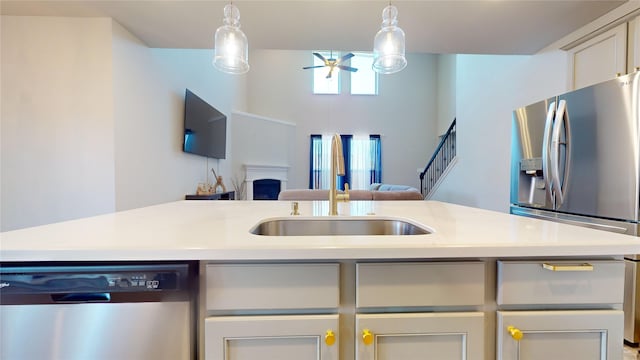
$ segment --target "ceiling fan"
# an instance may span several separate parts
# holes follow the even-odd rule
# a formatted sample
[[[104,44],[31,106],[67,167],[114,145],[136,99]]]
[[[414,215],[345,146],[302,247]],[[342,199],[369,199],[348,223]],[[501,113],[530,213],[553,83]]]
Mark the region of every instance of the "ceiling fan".
[[[334,59],[331,52],[330,58],[328,59],[318,52],[314,52],[313,55],[317,57],[325,63],[322,65],[303,67],[303,69],[311,69],[316,68],[329,67],[329,71],[326,77],[328,79],[332,77],[332,74],[335,68],[352,72],[355,72],[359,69],[343,65],[341,64],[343,63],[353,57],[354,57],[354,53],[348,53],[338,59]]]

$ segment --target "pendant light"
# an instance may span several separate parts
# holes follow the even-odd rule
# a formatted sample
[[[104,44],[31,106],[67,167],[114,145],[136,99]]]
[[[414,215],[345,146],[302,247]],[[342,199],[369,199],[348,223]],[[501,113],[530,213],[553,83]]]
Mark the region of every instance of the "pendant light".
[[[373,61],[372,67],[375,72],[383,74],[390,74],[398,72],[405,68],[407,64],[405,56],[405,35],[403,30],[397,26],[397,19],[398,11],[395,6],[389,5],[382,11],[382,26],[374,38]]]
[[[224,7],[224,16],[223,25],[216,30],[215,37],[215,44],[213,62],[214,67],[223,72],[231,74],[243,74],[249,71],[248,56],[248,41],[246,36],[240,28],[240,11],[236,6],[231,3]]]

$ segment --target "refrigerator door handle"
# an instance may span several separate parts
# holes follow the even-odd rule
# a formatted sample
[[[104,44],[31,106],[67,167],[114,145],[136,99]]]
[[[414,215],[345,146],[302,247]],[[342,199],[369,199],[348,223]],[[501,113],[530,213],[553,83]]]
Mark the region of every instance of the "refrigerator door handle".
[[[556,198],[556,209],[561,207],[564,202],[565,196],[567,194],[570,163],[570,128],[569,119],[567,111],[566,100],[559,101],[552,132],[552,137],[550,150],[551,152],[551,169],[552,185]],[[563,168],[564,169],[562,183],[560,179],[560,146],[562,146],[560,141],[561,129],[564,124],[565,132],[565,158]]]
[[[550,162],[550,152],[551,138],[553,123],[556,112],[556,103],[554,100],[549,106],[546,118],[543,138],[542,157],[543,177],[545,185],[545,189],[548,197],[552,203],[552,205],[555,209],[554,202],[554,198],[552,188],[552,180]]]
[[[561,190],[563,199],[563,202],[567,197],[569,186],[570,172],[571,156],[571,146],[572,148],[571,133],[570,118],[568,113],[568,109],[565,101],[563,99],[564,103],[563,114],[562,119],[564,123],[565,133],[565,151],[564,172]]]

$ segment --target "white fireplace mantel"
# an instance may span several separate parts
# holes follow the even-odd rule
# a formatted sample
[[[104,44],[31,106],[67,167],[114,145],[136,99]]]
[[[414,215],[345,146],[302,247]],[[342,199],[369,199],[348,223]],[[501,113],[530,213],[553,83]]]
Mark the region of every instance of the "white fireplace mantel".
[[[280,180],[280,191],[286,190],[286,186],[288,179],[288,172],[289,166],[273,165],[257,165],[245,164],[245,182],[246,186],[247,200],[253,200],[253,182],[256,180],[269,179]]]

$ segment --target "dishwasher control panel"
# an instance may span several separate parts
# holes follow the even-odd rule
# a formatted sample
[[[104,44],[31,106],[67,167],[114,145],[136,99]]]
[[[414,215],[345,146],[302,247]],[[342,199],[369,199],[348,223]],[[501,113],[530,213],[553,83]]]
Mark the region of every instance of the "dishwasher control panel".
[[[108,284],[108,289],[126,289],[128,290],[133,288],[137,289],[146,290],[163,289],[165,290],[176,289],[178,274],[174,273],[133,273],[131,274],[106,274],[104,276]]]
[[[188,272],[188,266],[180,264],[170,264],[166,265],[142,265],[78,266],[46,267],[0,267],[0,294],[74,293],[79,292],[143,292],[166,291],[178,291],[183,289],[187,286]]]

